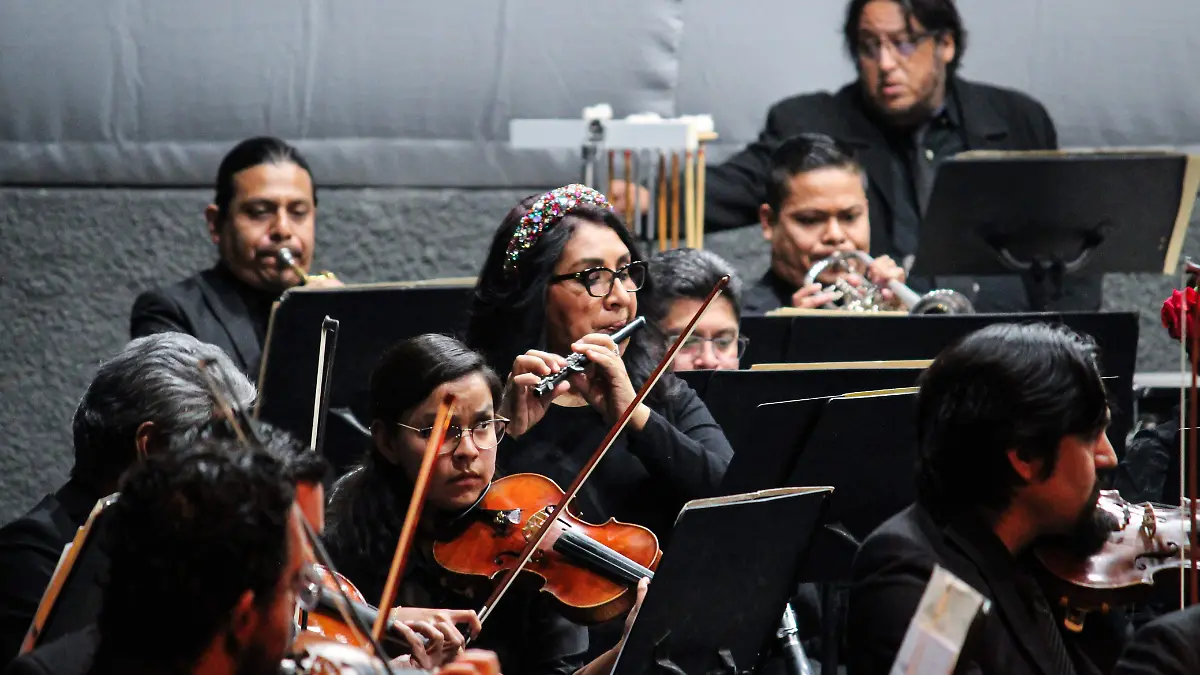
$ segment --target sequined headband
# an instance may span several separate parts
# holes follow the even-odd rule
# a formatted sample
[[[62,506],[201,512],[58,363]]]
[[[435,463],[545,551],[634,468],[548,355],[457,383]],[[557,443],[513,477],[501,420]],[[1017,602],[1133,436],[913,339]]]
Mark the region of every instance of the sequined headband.
[[[520,221],[509,242],[506,253],[505,268],[509,273],[515,272],[517,261],[523,253],[534,246],[542,234],[578,206],[587,204],[612,209],[604,194],[582,184],[571,184],[551,191],[540,197]]]

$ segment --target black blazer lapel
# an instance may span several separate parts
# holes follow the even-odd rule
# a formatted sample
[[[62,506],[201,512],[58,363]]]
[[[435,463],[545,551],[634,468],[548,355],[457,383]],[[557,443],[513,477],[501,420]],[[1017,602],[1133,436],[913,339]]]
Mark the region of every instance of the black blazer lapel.
[[[245,303],[235,288],[228,283],[217,269],[213,268],[202,272],[199,278],[199,286],[204,297],[205,303],[227,334],[236,352],[233,356],[240,360],[242,369],[246,371],[261,359],[262,348],[259,343]],[[247,373],[252,377],[257,377],[257,373]]]
[[[992,602],[992,612],[998,613],[999,619],[1004,622],[1028,661],[1045,675],[1060,675],[1050,670],[1055,660],[1049,646],[1037,632],[1037,619],[1015,586],[1013,574],[1017,568],[1011,560],[1002,560],[984,554],[982,549],[974,543],[968,533],[951,525],[945,531],[947,539],[975,564],[989,590],[987,594]]]

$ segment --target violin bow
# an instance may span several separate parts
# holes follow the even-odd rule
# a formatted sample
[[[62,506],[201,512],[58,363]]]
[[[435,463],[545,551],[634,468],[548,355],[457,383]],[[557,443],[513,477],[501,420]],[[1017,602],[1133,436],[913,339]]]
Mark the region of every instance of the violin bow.
[[[1200,268],[1190,259],[1186,259],[1181,308],[1181,369],[1190,364],[1190,396],[1186,412],[1181,399],[1181,419],[1187,429],[1187,443],[1181,450],[1181,457],[1186,457],[1186,462],[1181,462],[1181,472],[1180,481],[1185,489],[1182,493],[1189,512],[1188,521],[1190,525],[1188,535],[1190,552],[1180,551],[1187,564],[1190,587],[1189,597],[1185,598],[1183,588],[1189,584],[1181,584],[1181,607],[1200,603],[1200,574],[1195,561],[1195,552],[1200,549],[1197,545],[1196,521],[1198,472],[1197,461],[1197,425],[1198,421],[1197,380],[1200,352],[1200,336],[1190,335],[1188,329],[1192,320],[1188,315],[1187,288],[1195,286]],[[1185,400],[1184,391],[1181,386],[1181,398]],[[1181,433],[1180,438],[1182,444],[1184,437]],[[1189,342],[1194,346],[1188,350]]]
[[[223,418],[228,422],[240,444],[247,448],[265,448],[265,443],[254,425],[247,420],[244,428],[249,431],[249,438],[238,418],[240,410],[236,411],[216,386],[216,382],[208,368],[207,360],[201,360],[197,366],[213,400]],[[359,623],[359,617],[349,610],[351,602],[345,590],[340,583],[336,583],[336,574],[334,584],[338,591],[335,601],[343,620],[357,639],[370,644],[375,654],[383,662],[387,675],[394,675],[381,646],[368,627]],[[336,572],[336,568],[316,533],[301,512],[298,504],[293,503],[292,511],[301,524],[308,540],[310,547],[319,562],[330,571]]]
[[[437,411],[432,432],[427,442],[422,462],[415,481],[413,492],[394,555],[372,631],[373,642],[380,639],[399,590],[399,585],[414,539],[427,494],[429,480],[436,458],[442,447],[453,412],[455,398],[454,394],[446,394]]]
[[[507,571],[481,609],[478,615],[480,623],[483,623],[514,582],[518,574],[529,562],[559,517],[575,497],[584,483],[627,425],[630,418],[670,366],[681,347],[692,334],[698,321],[709,306],[722,292],[731,279],[727,274],[719,280],[681,334],[677,338],[630,404],[618,419],[587,463],[565,492],[563,497],[526,546],[517,565]]]

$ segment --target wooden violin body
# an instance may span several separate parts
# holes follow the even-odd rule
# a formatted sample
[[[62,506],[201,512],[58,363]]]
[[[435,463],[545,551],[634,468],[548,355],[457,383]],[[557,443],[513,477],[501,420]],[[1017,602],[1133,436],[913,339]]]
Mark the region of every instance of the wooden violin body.
[[[307,613],[304,629],[308,633],[344,644],[361,648],[366,646],[360,636],[346,623],[337,606],[338,584],[352,603],[348,611],[354,612],[369,625],[374,621],[378,610],[365,601],[363,594],[344,576],[321,565],[313,565],[323,583],[322,592],[316,609]],[[381,640],[381,645],[391,658],[411,653],[411,647],[404,635],[394,629],[390,623]]]
[[[651,576],[661,557],[657,537],[646,528],[613,520],[601,525],[588,524],[569,512],[560,515],[524,570],[541,577],[544,590],[558,600],[564,617],[585,625],[607,621],[628,612],[635,602],[637,582],[643,577]],[[440,566],[455,574],[493,578],[516,565],[523,550],[564,497],[564,491],[550,479],[536,474],[514,474],[493,482],[469,514],[470,524],[452,540],[434,542],[433,557]]]
[[[1114,517],[1116,525],[1103,549],[1090,557],[1080,558],[1061,548],[1042,546],[1035,549],[1035,555],[1052,577],[1049,589],[1058,594],[1060,604],[1068,610],[1067,628],[1079,630],[1088,611],[1106,611],[1112,607],[1138,601],[1149,592],[1160,572],[1189,567],[1191,559],[1190,538],[1190,514],[1180,507],[1149,504],[1132,504],[1123,499],[1116,490],[1103,490],[1097,507]]]

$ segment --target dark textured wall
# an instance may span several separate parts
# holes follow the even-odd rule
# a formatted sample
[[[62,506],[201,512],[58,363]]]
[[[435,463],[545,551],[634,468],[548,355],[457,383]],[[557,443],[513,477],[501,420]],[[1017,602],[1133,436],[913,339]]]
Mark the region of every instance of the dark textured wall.
[[[182,278],[211,263],[213,255],[201,213],[210,196],[209,190],[41,189],[0,189],[0,311],[4,333],[0,345],[0,522],[13,518],[64,479],[71,463],[70,417],[98,362],[119,349],[128,337],[128,311],[139,290]],[[493,191],[381,189],[321,191],[317,267],[334,270],[346,281],[361,282],[475,275],[495,226],[511,205],[534,189]],[[1160,303],[1174,284],[1162,277],[1120,278],[1105,282],[1107,309],[1139,309],[1143,314],[1139,370],[1170,370],[1179,362],[1157,321]],[[729,258],[743,274],[758,275],[767,261],[757,227],[739,231],[706,237],[707,247]],[[1191,242],[1184,253],[1200,253]]]

